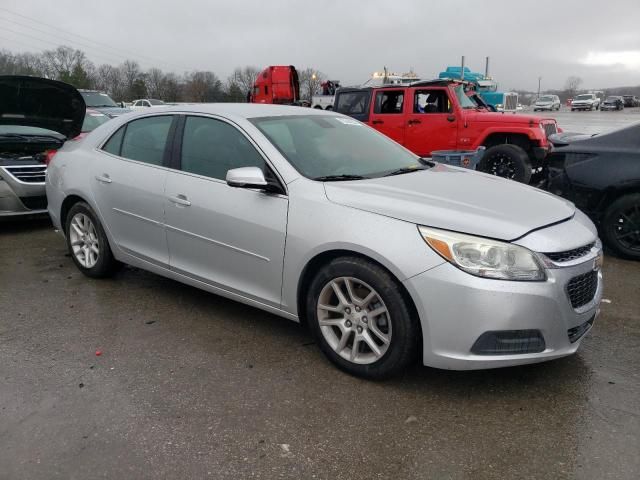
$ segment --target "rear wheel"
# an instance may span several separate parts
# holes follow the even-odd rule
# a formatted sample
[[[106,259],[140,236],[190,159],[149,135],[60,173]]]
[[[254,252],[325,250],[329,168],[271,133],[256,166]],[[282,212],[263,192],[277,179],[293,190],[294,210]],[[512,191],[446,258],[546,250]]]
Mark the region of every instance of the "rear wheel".
[[[357,257],[342,257],[333,260],[319,271],[313,280],[307,293],[306,312],[310,326],[322,351],[335,365],[351,374],[372,379],[386,378],[399,372],[415,359],[419,342],[419,329],[397,281],[379,265]]]
[[[608,246],[621,256],[632,259],[640,260],[640,194],[636,193],[623,196],[619,198],[611,204],[604,214],[602,222],[603,237]]]
[[[120,264],[113,256],[104,230],[94,212],[89,205],[83,202],[78,202],[72,206],[66,218],[65,232],[69,252],[75,264],[82,273],[90,277],[97,278],[107,277],[114,273]]]
[[[517,145],[509,144],[503,144],[494,146],[488,149],[483,156],[478,166],[478,170],[490,174],[524,183],[529,183],[532,172],[531,164],[528,156],[525,150]]]

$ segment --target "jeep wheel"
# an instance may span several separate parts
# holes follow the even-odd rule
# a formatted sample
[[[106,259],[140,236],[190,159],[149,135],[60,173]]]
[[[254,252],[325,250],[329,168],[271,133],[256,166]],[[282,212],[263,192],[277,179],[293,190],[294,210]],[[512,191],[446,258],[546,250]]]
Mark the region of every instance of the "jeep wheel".
[[[490,174],[528,184],[531,178],[532,172],[531,164],[528,156],[524,149],[518,146],[510,144],[503,144],[491,147],[485,153],[478,166],[478,170]]]

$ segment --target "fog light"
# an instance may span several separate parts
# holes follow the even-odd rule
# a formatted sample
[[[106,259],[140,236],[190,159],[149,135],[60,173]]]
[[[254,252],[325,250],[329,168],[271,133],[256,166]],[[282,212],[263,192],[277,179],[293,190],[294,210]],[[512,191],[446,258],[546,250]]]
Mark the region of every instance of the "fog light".
[[[545,342],[540,330],[506,330],[504,331],[491,331],[483,333],[476,341],[472,347],[471,352],[477,355],[505,355],[516,354],[539,353],[545,350]]]

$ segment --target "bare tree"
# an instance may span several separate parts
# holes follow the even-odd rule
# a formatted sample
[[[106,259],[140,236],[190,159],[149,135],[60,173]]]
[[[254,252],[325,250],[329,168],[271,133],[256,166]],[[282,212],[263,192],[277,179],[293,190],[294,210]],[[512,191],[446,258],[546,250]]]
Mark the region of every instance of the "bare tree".
[[[164,99],[164,95],[165,77],[164,73],[158,68],[150,68],[145,75],[146,87],[149,97],[160,99]]]
[[[306,100],[311,104],[312,96],[319,93],[322,84],[326,77],[326,75],[316,69],[310,68],[306,68],[306,69],[299,71],[300,95],[302,100]]]
[[[139,64],[136,62],[131,60],[127,60],[119,67],[123,78],[125,86],[125,96],[127,100],[132,100],[135,95],[135,90],[139,90],[137,87],[136,81],[140,79],[142,73]]]
[[[578,91],[583,82],[581,78],[577,76],[571,76],[566,79],[565,85],[565,90],[570,97],[574,97]]]
[[[223,94],[222,83],[214,73],[209,71],[197,71],[185,75],[185,96],[188,101],[201,102],[213,102],[223,100]]]
[[[227,88],[229,92],[234,91],[238,91],[242,92],[244,98],[246,98],[247,93],[251,90],[260,71],[257,67],[248,66],[243,68],[236,68],[227,80]]]

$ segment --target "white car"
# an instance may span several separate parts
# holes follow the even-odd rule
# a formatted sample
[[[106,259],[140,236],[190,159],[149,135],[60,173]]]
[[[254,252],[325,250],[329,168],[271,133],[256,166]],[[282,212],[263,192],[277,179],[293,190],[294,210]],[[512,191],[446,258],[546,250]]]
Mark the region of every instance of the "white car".
[[[133,101],[130,107],[132,109],[139,109],[144,108],[159,107],[166,106],[165,102],[161,100],[155,99],[139,99]]]
[[[551,111],[556,110],[560,110],[561,103],[559,97],[556,95],[544,95],[539,97],[534,106],[534,111],[542,111],[547,110]]]
[[[600,99],[594,94],[581,94],[576,96],[573,100],[571,104],[571,111],[580,110],[600,110]]]

